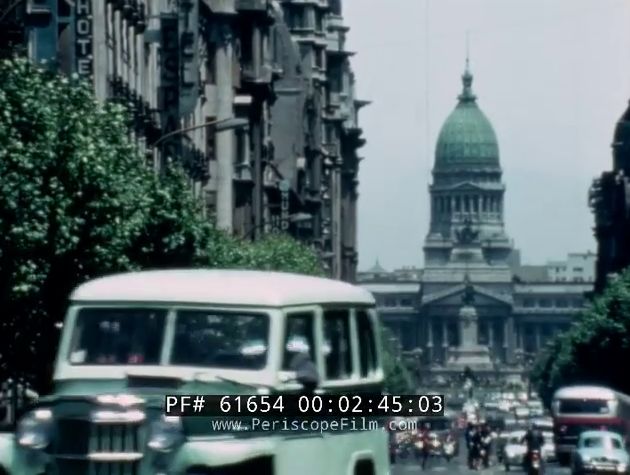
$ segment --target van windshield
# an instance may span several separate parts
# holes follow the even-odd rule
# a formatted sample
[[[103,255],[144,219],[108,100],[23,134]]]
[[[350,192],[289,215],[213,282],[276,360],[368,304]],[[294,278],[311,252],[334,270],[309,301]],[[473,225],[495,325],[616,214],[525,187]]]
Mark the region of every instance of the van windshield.
[[[262,313],[251,313],[208,310],[177,310],[171,353],[167,364],[179,366],[196,366],[216,368],[257,370],[265,367],[267,362],[269,334],[269,315]],[[78,313],[70,347],[69,362],[73,365],[158,365],[162,363],[161,356],[166,344],[167,309],[133,308],[81,308]]]
[[[74,365],[152,365],[159,364],[161,351],[163,344],[167,311],[162,309],[122,308],[83,308],[78,313],[71,344],[69,362]]]
[[[264,367],[267,361],[269,334],[269,319],[267,314],[235,312],[224,312],[204,310],[179,310],[177,314],[174,338],[170,364],[177,365],[256,370]]]

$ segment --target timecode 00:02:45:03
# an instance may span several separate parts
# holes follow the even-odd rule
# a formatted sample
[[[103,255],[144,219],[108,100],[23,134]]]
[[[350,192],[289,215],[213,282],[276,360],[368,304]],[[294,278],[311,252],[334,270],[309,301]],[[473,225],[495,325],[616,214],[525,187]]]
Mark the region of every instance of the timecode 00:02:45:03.
[[[379,394],[343,395],[325,395],[311,394],[307,395],[196,395],[190,396],[174,395],[166,396],[165,411],[166,415],[229,416],[334,416],[438,416],[444,413],[445,403],[443,395],[383,395]]]

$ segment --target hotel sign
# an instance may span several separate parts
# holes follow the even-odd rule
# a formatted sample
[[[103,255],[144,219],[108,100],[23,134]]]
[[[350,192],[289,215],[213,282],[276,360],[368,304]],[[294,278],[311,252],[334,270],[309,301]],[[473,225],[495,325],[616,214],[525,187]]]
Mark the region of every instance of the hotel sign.
[[[92,0],[75,0],[75,44],[76,72],[82,78],[87,79],[91,79],[93,75],[93,11]]]

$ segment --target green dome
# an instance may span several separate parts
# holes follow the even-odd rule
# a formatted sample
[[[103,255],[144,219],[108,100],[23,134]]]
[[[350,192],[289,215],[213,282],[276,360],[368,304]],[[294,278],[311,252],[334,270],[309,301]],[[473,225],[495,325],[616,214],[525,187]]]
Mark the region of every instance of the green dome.
[[[464,86],[463,92],[459,97],[459,102],[455,109],[449,116],[443,125],[438,138],[435,156],[435,168],[441,170],[481,168],[499,168],[499,150],[496,135],[490,121],[479,108],[476,102],[476,97],[473,93],[471,87],[473,76],[469,73],[468,66],[462,78]]]

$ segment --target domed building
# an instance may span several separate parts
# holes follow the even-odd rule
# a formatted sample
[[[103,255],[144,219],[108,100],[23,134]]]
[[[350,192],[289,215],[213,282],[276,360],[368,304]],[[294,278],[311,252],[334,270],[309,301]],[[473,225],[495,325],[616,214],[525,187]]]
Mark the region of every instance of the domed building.
[[[489,378],[522,378],[527,371],[527,366],[553,336],[565,331],[584,306],[584,293],[591,290],[594,265],[594,254],[572,253],[566,260],[539,266],[523,266],[505,227],[504,201],[506,188],[502,180],[499,140],[490,121],[480,107],[473,91],[473,77],[467,61],[462,79],[463,87],[454,109],[445,120],[436,143],[432,182],[429,187],[430,225],[424,244],[424,266],[418,279],[402,279],[399,270],[386,274],[363,273],[362,285],[374,294],[383,320],[399,338],[402,351],[422,360],[421,368],[431,376],[447,377],[461,374],[466,367]]]
[[[502,181],[498,140],[491,123],[479,106],[472,88],[473,78],[467,61],[466,69],[462,77],[463,87],[456,106],[444,123],[437,139],[432,183],[429,188],[431,207],[431,221],[424,248],[425,262],[420,305],[427,347],[431,360],[436,359],[444,364],[449,362],[449,348],[460,346],[459,309],[462,297],[467,290],[474,295],[478,314],[477,331],[482,342],[489,346],[494,356],[505,362],[513,359],[508,350],[513,333],[511,320],[506,318],[513,304],[512,291],[513,277],[508,261],[512,251],[512,243],[505,232],[504,221],[504,204],[505,186]]]

